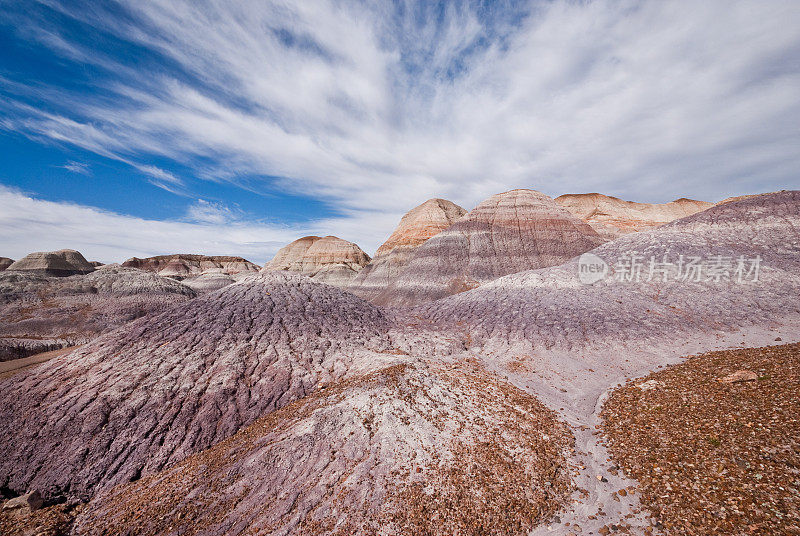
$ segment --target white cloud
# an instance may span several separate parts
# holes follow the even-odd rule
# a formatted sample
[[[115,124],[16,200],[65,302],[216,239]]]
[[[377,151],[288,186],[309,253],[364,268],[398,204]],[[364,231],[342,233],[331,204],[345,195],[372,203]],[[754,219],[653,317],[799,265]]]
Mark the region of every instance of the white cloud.
[[[71,203],[45,201],[0,185],[0,256],[18,259],[33,251],[49,251],[65,248],[78,249],[89,259],[105,262],[121,262],[133,256],[141,257],[172,253],[192,253],[214,255],[238,255],[262,265],[281,247],[300,236],[334,234],[352,241],[359,235],[367,239],[361,245],[373,252],[385,237],[378,231],[362,232],[367,223],[376,221],[385,224],[398,215],[352,214],[347,217],[316,222],[309,226],[301,225],[288,226],[246,222],[236,219],[236,211],[200,200],[188,214],[195,221],[158,221],[129,216]]]
[[[77,162],[71,160],[61,166],[58,166],[71,172],[88,176],[92,175],[91,174],[91,170],[89,165],[85,163]]]
[[[528,17],[504,17],[500,8],[447,7],[440,19],[427,13],[433,2],[346,2],[322,0],[295,2],[154,0],[125,4],[131,23],[99,10],[76,11],[56,3],[65,13],[166,56],[183,74],[137,71],[28,22],[28,31],[60,53],[100,65],[115,76],[102,99],[60,92],[63,109],[57,113],[17,107],[4,127],[61,141],[133,163],[162,187],[185,194],[191,185],[137,163],[153,155],[197,167],[197,177],[278,176],[278,186],[338,204],[352,219],[350,239],[369,245],[390,232],[401,213],[430,197],[447,197],[469,208],[494,193],[515,187],[532,187],[553,195],[567,192],[600,191],[635,200],[664,201],[684,196],[713,200],[736,194],[795,186],[800,159],[800,3],[780,0],[616,1],[531,3]]]
[[[220,203],[211,202],[203,199],[199,199],[189,207],[187,211],[187,216],[189,220],[202,223],[219,224],[223,224],[235,221],[240,219],[240,213]]]

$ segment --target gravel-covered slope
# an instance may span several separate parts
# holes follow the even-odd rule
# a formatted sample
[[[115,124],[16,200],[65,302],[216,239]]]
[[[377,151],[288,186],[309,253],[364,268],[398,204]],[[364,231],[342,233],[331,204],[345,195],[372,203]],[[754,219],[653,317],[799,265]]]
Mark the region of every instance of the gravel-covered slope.
[[[49,499],[61,495],[89,498],[97,489],[144,476],[224,439],[261,416],[311,392],[320,381],[329,382],[356,370],[366,370],[393,356],[387,333],[389,323],[379,310],[359,298],[301,276],[271,273],[257,274],[237,283],[177,306],[157,316],[145,318],[103,336],[24,375],[15,376],[0,382],[0,432],[15,440],[0,442],[0,486],[19,491],[36,487]]]
[[[162,472],[96,496],[76,522],[75,534],[206,534],[343,534],[522,534],[554,512],[572,488],[564,454],[572,441],[568,429],[534,398],[471,365],[447,366],[398,364],[361,377],[334,384],[261,419],[229,439]]]
[[[692,357],[686,362],[629,383],[613,392],[603,408],[604,427],[612,453],[622,469],[640,482],[643,503],[668,534],[728,535],[732,534],[785,535],[800,534],[800,363],[800,344],[715,352]]]

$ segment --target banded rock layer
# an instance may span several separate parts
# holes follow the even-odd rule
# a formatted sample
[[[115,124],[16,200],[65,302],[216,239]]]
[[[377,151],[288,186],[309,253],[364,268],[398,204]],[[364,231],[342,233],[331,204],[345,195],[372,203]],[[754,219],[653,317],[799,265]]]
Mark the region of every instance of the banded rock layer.
[[[370,257],[355,244],[334,236],[319,237],[315,236],[307,236],[294,241],[278,251],[273,259],[265,265],[264,271],[283,271],[296,272],[310,277],[319,282],[341,287],[346,287],[362,268],[370,262]]]
[[[229,256],[211,256],[187,254],[175,254],[151,257],[142,259],[134,257],[125,261],[122,266],[154,272],[162,276],[178,278],[194,277],[204,274],[214,273],[233,274],[244,272],[258,272],[258,266],[241,257]]]
[[[97,491],[153,473],[192,454],[217,444],[264,415],[310,393],[320,381],[329,383],[355,371],[365,372],[397,356],[389,352],[388,322],[379,310],[356,296],[294,274],[256,274],[238,283],[183,303],[157,316],[145,318],[96,339],[73,352],[55,358],[46,366],[0,381],[0,433],[16,439],[0,442],[0,486],[19,492],[37,488],[47,500],[62,496],[88,499]]]
[[[564,194],[554,200],[575,215],[588,223],[603,237],[613,239],[628,233],[652,229],[659,226],[704,210],[711,207],[713,203],[682,198],[668,203],[660,204],[639,203],[627,201],[597,193],[587,194]]]
[[[559,264],[599,245],[603,240],[589,225],[575,217],[544,194],[531,190],[512,190],[489,198],[445,230],[431,238],[414,251],[406,266],[388,288],[374,299],[379,305],[408,306],[462,292],[506,274]]]
[[[430,199],[405,214],[396,229],[386,242],[381,245],[372,261],[359,272],[347,289],[366,299],[373,299],[386,289],[402,269],[414,251],[431,237],[446,229],[456,221],[466,214],[466,210],[450,201],[439,199]]]
[[[32,253],[19,260],[12,263],[5,269],[8,271],[18,271],[35,273],[54,276],[66,276],[78,274],[86,274],[94,271],[95,267],[85,259],[81,253],[77,251],[69,249],[63,249],[58,251],[48,252],[38,252]]]
[[[751,326],[774,327],[800,314],[800,190],[758,196],[717,206],[653,230],[630,234],[594,249],[591,253],[608,264],[609,275],[593,284],[583,284],[579,277],[579,258],[555,267],[522,272],[502,277],[477,289],[413,309],[412,314],[443,329],[462,334],[475,347],[492,348],[505,355],[540,355],[547,352],[561,352],[565,360],[551,363],[532,362],[537,371],[549,369],[558,374],[580,366],[582,353],[594,351],[602,362],[594,364],[594,370],[608,370],[626,365],[617,359],[627,344],[641,348],[675,348],[676,337],[687,341],[699,338],[714,341],[711,332],[726,332]],[[692,258],[705,268],[700,272],[687,268]],[[651,258],[655,271],[650,276]],[[512,354],[502,349],[517,348]]]

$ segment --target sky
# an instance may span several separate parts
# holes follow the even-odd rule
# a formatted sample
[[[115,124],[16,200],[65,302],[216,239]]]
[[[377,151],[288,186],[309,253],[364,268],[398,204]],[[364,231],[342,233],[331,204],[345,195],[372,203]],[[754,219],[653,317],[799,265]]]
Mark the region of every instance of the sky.
[[[110,1],[0,0],[0,256],[19,258],[30,252],[73,247],[92,260],[116,263],[133,256],[180,253],[239,255],[262,264],[281,246],[300,236],[332,234],[357,243],[370,254],[386,239],[406,211],[434,196],[449,199],[469,209],[493,194],[515,188],[533,188],[554,197],[564,193],[599,192],[635,201],[664,202],[683,197],[714,201],[737,195],[800,187],[800,2],[793,0],[558,1],[160,0]]]

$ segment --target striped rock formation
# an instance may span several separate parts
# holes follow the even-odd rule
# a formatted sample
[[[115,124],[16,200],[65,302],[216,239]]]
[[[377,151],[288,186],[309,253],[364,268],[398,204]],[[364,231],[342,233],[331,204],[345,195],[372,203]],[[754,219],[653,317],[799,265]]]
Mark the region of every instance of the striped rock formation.
[[[341,287],[347,287],[352,280],[370,261],[370,257],[355,244],[334,236],[319,237],[315,236],[307,236],[294,241],[278,251],[273,259],[264,266],[263,271],[281,271],[296,272],[310,277],[319,282]]]
[[[258,266],[241,257],[229,256],[211,256],[188,254],[174,254],[143,258],[134,257],[125,261],[122,266],[154,272],[160,275],[179,279],[211,273],[234,274],[244,272],[258,272]]]
[[[519,271],[556,265],[593,248],[603,242],[602,238],[587,224],[571,214],[547,196],[532,190],[519,189],[495,195],[480,204],[466,215],[416,249],[404,268],[388,288],[372,301],[381,305],[408,306],[462,292],[501,276]]]
[[[654,204],[625,201],[618,198],[597,193],[587,194],[567,194],[557,197],[555,201],[576,216],[587,222],[603,237],[613,239],[624,234],[651,229],[710,208],[713,203],[682,198],[668,203]]]
[[[456,221],[466,214],[466,210],[452,202],[442,199],[430,199],[407,213],[403,216],[398,226],[386,242],[381,245],[372,261],[354,278],[348,289],[366,299],[373,299],[386,289],[401,270],[416,249],[431,237],[446,229]]]
[[[56,276],[66,276],[78,274],[86,274],[94,271],[95,267],[85,259],[81,253],[77,251],[69,249],[63,249],[58,251],[48,252],[38,252],[32,253],[17,261],[8,266],[5,270],[12,271],[21,271]]]

